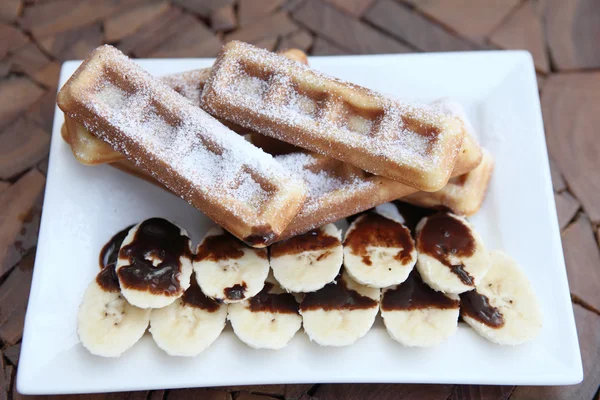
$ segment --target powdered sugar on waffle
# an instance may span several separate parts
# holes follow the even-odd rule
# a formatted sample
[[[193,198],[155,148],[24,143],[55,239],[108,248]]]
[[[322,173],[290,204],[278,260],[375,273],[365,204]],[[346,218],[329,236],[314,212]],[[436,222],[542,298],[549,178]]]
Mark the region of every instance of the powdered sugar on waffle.
[[[254,115],[261,115],[284,126],[299,127],[303,134],[295,136],[299,146],[311,148],[310,143],[316,137],[326,138],[332,142],[341,142],[354,149],[369,149],[375,156],[391,160],[401,165],[426,169],[436,168],[446,150],[437,148],[438,138],[434,135],[422,135],[410,129],[403,121],[403,117],[410,116],[411,120],[419,121],[421,126],[439,127],[445,136],[444,123],[449,117],[448,113],[428,105],[413,104],[390,99],[370,90],[330,77],[273,53],[241,43],[229,49],[230,55],[220,59],[221,65],[208,82],[217,100],[239,107],[247,109]],[[343,97],[350,98],[358,106],[365,109],[384,110],[380,123],[370,123],[379,126],[367,133],[351,130],[347,122],[354,114],[346,110],[333,110],[333,116],[327,108],[304,95],[299,94],[294,84],[315,92],[326,92],[330,96],[326,103],[345,102]],[[252,121],[242,121],[240,115],[233,111],[227,118],[243,126],[261,130],[271,136],[281,139],[278,129],[272,126],[253,126]],[[263,73],[264,77],[249,76],[244,63]],[[211,104],[201,97],[201,105],[213,111]],[[319,149],[312,148],[317,151],[326,152]]]
[[[279,156],[275,159],[293,174],[302,178],[306,185],[308,193],[302,212],[304,214],[310,213],[321,208],[321,201],[339,190],[349,194],[355,194],[362,191],[371,189],[374,185],[374,183],[357,176],[340,177],[331,171],[319,168],[316,172],[312,169],[317,161],[314,156],[308,153],[293,153]]]
[[[303,186],[301,182],[295,179],[269,155],[251,144],[200,109],[194,106],[158,80],[151,78],[149,74],[139,68],[134,68],[124,55],[114,49],[99,53],[109,66],[116,81],[131,82],[122,84],[112,83],[104,74],[103,65],[95,64],[90,68],[96,68],[97,83],[95,88],[85,96],[86,106],[133,142],[146,149],[149,158],[162,162],[192,184],[197,191],[213,198],[222,198],[222,205],[235,213],[250,206],[255,210],[250,214],[258,217],[260,209],[266,200],[276,200],[275,193],[266,192],[259,184],[254,183],[255,178],[267,181],[279,191],[296,186],[300,191]],[[102,127],[89,124],[85,126],[136,163],[140,162],[135,154],[129,154],[123,143],[102,131]],[[129,94],[127,86],[134,88]]]
[[[163,82],[187,99],[195,106],[199,106],[202,88],[207,80],[211,70],[210,68],[203,68],[205,69],[200,69],[183,72],[166,76],[160,78]]]

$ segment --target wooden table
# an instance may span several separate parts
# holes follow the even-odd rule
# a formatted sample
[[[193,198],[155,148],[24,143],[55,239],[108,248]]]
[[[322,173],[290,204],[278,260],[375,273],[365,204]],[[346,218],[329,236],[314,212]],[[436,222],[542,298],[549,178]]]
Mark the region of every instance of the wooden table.
[[[489,49],[526,49],[532,53],[538,74],[548,147],[552,162],[553,183],[586,378],[581,384],[568,387],[508,387],[453,385],[318,385],[284,385],[177,390],[83,396],[87,398],[178,399],[187,398],[251,400],[269,399],[464,399],[598,399],[600,382],[600,229],[600,1],[592,0],[175,0],[2,0],[0,7],[0,284],[0,398],[21,398],[14,385],[38,231],[58,73],[61,61],[84,57],[100,43],[112,43],[135,57],[214,57],[223,42],[238,38],[272,50],[296,47],[314,55],[417,52]]]

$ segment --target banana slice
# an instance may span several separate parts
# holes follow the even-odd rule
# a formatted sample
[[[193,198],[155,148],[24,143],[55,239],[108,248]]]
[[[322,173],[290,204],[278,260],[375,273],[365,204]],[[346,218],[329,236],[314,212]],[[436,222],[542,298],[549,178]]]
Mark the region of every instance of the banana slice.
[[[417,226],[416,242],[418,251],[417,268],[423,280],[435,290],[450,293],[458,294],[474,289],[489,270],[490,266],[489,255],[480,237],[469,222],[465,219],[450,213],[437,213],[421,220]]]
[[[393,205],[390,207],[384,207],[376,208],[375,212],[363,214],[353,221],[345,235],[344,244],[344,265],[346,270],[357,282],[371,287],[380,288],[398,284],[406,280],[415,265],[417,258],[417,251],[409,229],[401,223],[401,217]]]
[[[198,247],[194,265],[194,270],[200,287],[206,295],[218,301],[228,304],[242,301],[255,295],[262,290],[269,271],[269,263],[266,249],[251,248],[218,226],[209,230]]]
[[[342,265],[343,257],[343,250],[340,231],[332,224],[328,224],[322,227],[301,235],[293,237],[285,241],[273,244],[270,248],[270,260],[275,278],[283,288],[290,292],[311,292],[321,289],[327,284],[333,281],[338,274]]]
[[[353,280],[347,273],[342,270],[334,282],[328,284],[317,292],[307,293],[300,304],[300,313],[303,318],[304,329],[311,340],[323,346],[344,346],[352,344],[367,333],[373,324],[379,308],[380,290],[361,285]]]
[[[537,298],[529,281],[516,262],[511,257],[500,251],[490,252],[491,268],[475,290],[461,294],[461,316],[475,331],[488,340],[498,344],[513,345],[521,344],[536,337],[539,333],[542,326],[542,315]]]
[[[416,347],[429,347],[438,345],[455,333],[457,329],[459,313],[459,297],[454,294],[445,294],[434,290],[424,283],[417,271],[412,271],[407,280],[399,285],[384,289],[381,302],[381,313],[387,330],[391,337],[405,346]]]
[[[122,293],[129,303],[141,308],[159,308],[167,306],[183,295],[184,291],[189,287],[193,258],[190,238],[185,230],[162,218],[151,218],[140,223],[132,228],[124,240],[119,252],[116,269]]]
[[[300,328],[302,324],[302,318],[299,313],[299,306],[293,295],[284,291],[272,276],[268,277],[263,289],[256,296],[238,303],[229,305],[228,318],[232,325],[234,332],[240,340],[249,346],[256,349],[280,349],[286,346]]]
[[[172,356],[196,356],[211,345],[218,337],[225,326],[227,314],[227,305],[220,304],[204,295],[193,277],[191,284],[182,297],[164,308],[152,310],[150,318],[150,332],[156,344],[168,354]]]
[[[121,293],[113,265],[100,271],[96,278],[91,282],[86,291],[78,313],[78,335],[84,347],[88,349],[92,354],[105,357],[117,357],[131,347],[142,337],[148,326],[150,318],[150,310],[143,309],[130,305]]]

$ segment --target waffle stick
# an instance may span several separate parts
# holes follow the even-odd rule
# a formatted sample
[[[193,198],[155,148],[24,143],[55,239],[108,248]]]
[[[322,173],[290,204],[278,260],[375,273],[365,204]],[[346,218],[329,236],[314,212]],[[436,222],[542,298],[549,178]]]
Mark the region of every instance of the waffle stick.
[[[402,201],[425,207],[434,208],[442,207],[450,209],[456,214],[470,216],[476,213],[480,208],[485,197],[494,166],[493,160],[491,155],[488,151],[484,149],[483,154],[483,158],[479,166],[473,170],[460,176],[450,179],[446,186],[442,190],[435,192],[419,192],[403,197]]]
[[[308,183],[312,182],[312,189],[302,209],[292,222],[284,234],[286,237],[309,230],[324,223],[333,221],[417,191],[404,185],[386,178],[377,177],[339,161],[315,154],[300,155],[300,153],[288,158],[288,162],[299,161],[306,171],[301,171]],[[92,153],[86,149],[95,150],[96,146],[106,146],[109,152],[117,155],[118,161],[110,160],[114,167],[162,187],[154,178],[126,160],[124,156],[113,151],[111,147],[88,132],[83,125],[73,121],[67,115],[62,137],[68,136],[75,137],[82,136],[85,140],[76,141],[84,146],[73,146],[74,141],[65,139],[72,145],[75,154],[87,154],[86,160],[99,153]],[[193,103],[200,95],[206,74],[197,70],[160,78]],[[452,175],[456,177],[470,171],[478,165],[481,159],[481,149],[472,134],[466,134]],[[273,155],[307,152],[302,149],[264,135],[254,133],[247,136],[254,145]],[[464,119],[464,113],[458,110],[457,115]],[[345,183],[350,183],[347,188],[353,190],[343,190]],[[471,126],[466,118],[463,122],[465,126]],[[287,57],[292,55],[291,50],[284,53]],[[70,134],[66,135],[64,130],[70,130]],[[317,186],[318,181],[326,185]],[[298,59],[306,61],[306,56]],[[101,158],[94,161],[105,162]]]
[[[63,139],[69,144],[76,159],[83,164],[92,165],[121,161],[126,164],[126,157],[113,149],[110,145],[87,131],[83,125],[73,120],[65,114],[65,121],[61,131]],[[159,79],[184,97],[194,105],[199,106],[201,92],[212,68],[204,68],[195,70],[186,71],[161,77]],[[279,53],[290,59],[307,64],[308,62],[306,54],[298,49],[288,49]],[[252,133],[245,128],[221,119],[222,123],[239,134]],[[132,165],[128,169],[136,168]]]
[[[251,144],[143,70],[119,51],[111,46],[101,46],[91,53],[58,94],[58,106],[72,119],[83,124],[85,128],[123,154],[138,167],[150,174],[170,190],[179,195],[240,239],[257,246],[265,246],[276,239],[295,215],[304,201],[305,191],[303,183],[295,179],[270,156]]]
[[[232,41],[225,45],[218,56],[201,96],[201,106],[212,114],[263,134],[348,163],[375,174],[385,176],[421,190],[433,191],[441,189],[450,178],[463,138],[463,127],[460,119],[435,107],[402,102],[385,97],[371,90],[327,76],[300,64],[246,43]]]

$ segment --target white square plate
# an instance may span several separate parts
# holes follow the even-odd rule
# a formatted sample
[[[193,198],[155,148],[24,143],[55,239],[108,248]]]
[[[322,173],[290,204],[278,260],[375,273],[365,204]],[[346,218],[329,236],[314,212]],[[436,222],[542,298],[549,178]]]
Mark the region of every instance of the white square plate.
[[[91,355],[80,345],[76,332],[76,315],[84,291],[98,271],[98,254],[102,245],[119,229],[151,216],[161,216],[182,223],[197,244],[211,221],[180,199],[152,185],[107,166],[87,167],[78,163],[60,136],[63,114],[57,110],[54,122],[47,185],[32,287],[27,314],[17,384],[21,394],[75,393],[208,386],[287,383],[348,382],[513,384],[573,384],[582,380],[582,367],[553,196],[535,73],[529,53],[519,51],[404,55],[323,57],[309,60],[317,70],[396,96],[427,101],[449,95],[464,104],[483,144],[495,157],[496,168],[484,206],[472,220],[490,249],[502,249],[518,260],[533,284],[544,312],[544,325],[539,338],[515,348],[492,345],[462,323],[456,335],[439,347],[428,349],[405,348],[391,339],[379,319],[368,334],[349,348],[324,348],[310,342],[304,332],[299,332],[286,349],[278,351],[255,351],[239,341],[228,326],[214,344],[199,356],[189,359],[166,356],[147,335],[119,359],[105,359]],[[158,76],[211,65],[208,59],[137,60],[148,71]],[[80,63],[75,61],[63,64],[60,81],[61,86]]]

